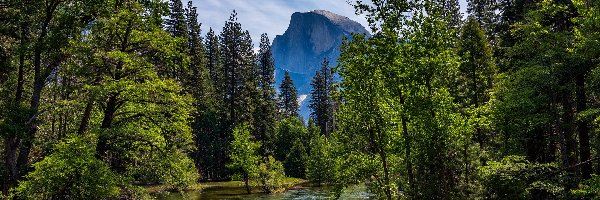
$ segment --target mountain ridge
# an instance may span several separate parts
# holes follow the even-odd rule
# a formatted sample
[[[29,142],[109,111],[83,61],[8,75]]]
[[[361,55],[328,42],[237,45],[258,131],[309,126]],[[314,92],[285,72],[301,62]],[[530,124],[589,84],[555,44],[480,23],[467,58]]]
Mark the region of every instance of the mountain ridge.
[[[340,54],[340,48],[343,38],[351,38],[353,33],[365,34],[370,37],[370,34],[361,24],[346,17],[326,10],[314,10],[307,12],[296,12],[292,14],[288,27],[282,35],[277,35],[274,39],[272,45],[273,56],[275,61],[276,71],[275,75],[278,86],[282,79],[285,71],[290,72],[292,78],[298,90],[298,95],[309,95],[311,88],[311,80],[317,70],[321,68],[321,62],[325,59],[329,59],[331,68],[337,65],[337,59]],[[300,114],[307,120],[309,111],[306,100],[310,98],[309,96],[300,102],[301,107]]]

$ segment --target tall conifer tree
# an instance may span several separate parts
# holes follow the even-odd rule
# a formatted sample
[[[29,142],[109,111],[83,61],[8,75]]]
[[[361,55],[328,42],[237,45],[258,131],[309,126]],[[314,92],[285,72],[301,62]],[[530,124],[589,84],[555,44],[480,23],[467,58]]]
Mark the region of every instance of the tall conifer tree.
[[[496,23],[497,17],[496,18],[497,0],[468,0],[467,12],[477,21],[479,22],[487,34],[491,34],[493,30],[495,21]]]
[[[296,88],[288,72],[286,71],[284,76],[284,80],[282,82],[280,86],[279,103],[279,108],[282,118],[299,117],[298,111],[299,109],[298,100],[297,102],[298,97]]]
[[[256,107],[254,103],[257,91],[257,68],[251,39],[248,31],[243,31],[241,25],[237,20],[237,14],[234,10],[229,19],[225,24],[220,36],[221,56],[223,63],[223,95],[226,120],[229,125],[227,129],[230,130],[234,127],[242,122],[247,122],[252,123],[252,113]]]
[[[177,37],[187,38],[188,34],[188,26],[186,22],[186,14],[181,0],[171,0],[169,4],[170,8],[170,14],[169,18],[166,22],[168,31],[170,32],[172,36]]]
[[[219,140],[215,135],[218,134],[218,127],[217,102],[215,98],[215,91],[214,86],[207,68],[208,64],[206,56],[206,52],[201,35],[201,25],[197,20],[197,10],[190,1],[186,10],[186,16],[189,29],[188,48],[188,52],[190,59],[189,68],[190,72],[186,73],[187,77],[184,84],[189,92],[194,98],[194,106],[197,112],[194,115],[194,121],[192,125],[192,130],[194,135],[196,148],[194,156],[197,168],[200,169],[204,178],[214,178],[214,172],[208,169],[213,169],[215,150],[223,149]]]
[[[185,54],[188,50],[188,46],[186,42],[190,36],[189,35],[188,23],[186,20],[186,13],[183,7],[181,0],[171,0],[170,4],[169,2],[170,10],[169,19],[166,21],[167,29],[172,36],[181,39],[176,46],[176,50]],[[171,68],[166,68],[163,66],[159,66],[159,74],[172,78],[182,83],[187,82],[186,78],[189,78],[188,70],[188,66],[184,65],[184,61],[178,59],[174,60],[175,66]]]
[[[219,39],[215,32],[210,28],[206,36],[205,47],[206,51],[207,65],[208,71],[212,81],[216,88],[221,87],[220,82],[222,79],[222,66],[221,53],[219,43]]]
[[[333,81],[333,74],[329,66],[329,62],[326,58],[322,63],[321,70],[316,73],[311,84],[313,88],[311,92],[311,98],[309,106],[311,109],[311,116],[315,121],[321,130],[321,134],[328,136],[332,131],[334,127],[333,122],[334,101],[332,97],[332,93],[334,92]]]
[[[274,63],[269,39],[266,33],[261,35],[260,49],[258,53],[258,70],[259,74],[258,78],[259,94],[256,111],[255,112],[255,135],[263,144],[261,148],[261,153],[265,155],[269,154],[272,149],[272,139],[274,134],[275,128],[277,109],[277,103],[274,85]]]

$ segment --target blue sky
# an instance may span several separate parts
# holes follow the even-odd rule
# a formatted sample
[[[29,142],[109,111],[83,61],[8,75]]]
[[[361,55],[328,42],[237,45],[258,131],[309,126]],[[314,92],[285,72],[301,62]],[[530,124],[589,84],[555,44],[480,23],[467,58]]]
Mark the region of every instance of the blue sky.
[[[242,28],[248,30],[252,36],[253,42],[256,48],[262,33],[267,33],[271,40],[277,35],[283,34],[288,27],[291,15],[295,12],[306,12],[318,9],[327,10],[347,17],[362,24],[367,28],[367,23],[364,17],[355,15],[354,8],[346,2],[348,0],[192,0],[194,6],[198,7],[199,20],[202,24],[203,35],[207,33],[210,26],[217,34],[221,32],[223,26],[233,10],[235,9],[238,14],[238,21],[242,24]],[[459,0],[461,7],[461,11],[466,10],[466,0]]]

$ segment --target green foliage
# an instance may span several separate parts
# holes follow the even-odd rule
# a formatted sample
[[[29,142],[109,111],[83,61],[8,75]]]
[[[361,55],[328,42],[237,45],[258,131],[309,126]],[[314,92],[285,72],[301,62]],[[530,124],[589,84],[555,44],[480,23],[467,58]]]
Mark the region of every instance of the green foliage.
[[[160,71],[170,71],[189,64],[187,52],[177,48],[183,44],[186,38],[173,38],[157,24],[149,23],[144,4],[133,1],[104,16],[100,16],[96,22],[90,26],[87,33],[71,40],[72,47],[65,50],[73,55],[64,68],[77,73],[65,78],[80,79],[77,91],[83,94],[78,100],[88,102],[92,107],[91,112],[87,113],[88,121],[90,129],[79,134],[91,132],[98,134],[96,153],[115,173],[131,178],[138,183],[149,184],[164,184],[174,189],[185,189],[195,182],[197,178],[196,172],[187,155],[193,148],[191,124],[191,115],[194,111],[192,95],[187,94],[183,84],[158,73]],[[119,41],[118,37],[127,38]]]
[[[334,118],[333,114],[334,110],[334,106],[333,93],[335,89],[333,86],[333,74],[332,70],[329,66],[329,62],[326,58],[322,63],[321,69],[317,71],[311,83],[312,88],[311,93],[311,98],[309,102],[309,107],[311,110],[311,117],[319,127],[323,135],[329,136],[335,126],[333,123],[334,122]]]
[[[249,180],[258,176],[258,171],[259,163],[261,158],[258,154],[257,150],[258,151],[261,145],[259,142],[252,142],[253,138],[250,132],[250,127],[245,123],[237,126],[233,131],[233,139],[230,144],[230,149],[229,156],[231,161],[226,166],[233,171],[236,175],[241,177],[245,182],[247,188],[248,186],[248,182]]]
[[[254,116],[255,120],[253,125],[255,134],[257,140],[262,142],[261,155],[265,156],[268,155],[272,155],[274,150],[273,143],[275,133],[277,116],[278,112],[276,94],[274,86],[274,76],[275,64],[272,55],[270,41],[267,34],[262,34],[261,37],[260,48],[257,57],[259,78],[258,76],[259,95],[257,99],[257,107]]]
[[[492,50],[485,34],[481,28],[480,24],[473,18],[469,18],[464,26],[463,26],[459,42],[458,53],[463,60],[458,70],[459,74],[459,85],[456,87],[458,95],[456,95],[456,101],[463,107],[468,107],[472,106],[479,107],[489,100],[488,92],[492,87],[492,85],[496,71],[494,61],[492,55]]]
[[[334,159],[331,155],[331,148],[325,136],[318,134],[313,134],[310,140],[310,153],[306,165],[306,178],[313,183],[320,185],[326,183],[330,183],[334,182],[335,171],[334,170]]]
[[[278,123],[274,146],[275,146],[275,151],[274,155],[277,160],[282,160],[286,167],[286,174],[292,176],[292,177],[303,178],[303,171],[301,171],[305,163],[306,147],[307,145],[302,141],[308,141],[309,139],[307,130],[303,123],[296,117],[291,117],[282,120]],[[299,142],[294,149],[295,142]],[[301,164],[301,166],[296,166],[296,164]]]
[[[496,9],[497,11],[499,2],[490,0],[468,0],[467,11],[471,17],[475,19],[480,25],[481,23],[487,35],[492,35],[494,30],[497,25],[496,23],[498,19],[498,14],[496,14]]]
[[[557,182],[557,176],[556,171],[559,170],[557,165],[553,163],[546,164],[532,163],[528,161],[522,156],[506,156],[500,162],[490,161],[487,166],[483,166],[479,170],[481,181],[484,187],[484,198],[489,199],[540,199],[559,198],[562,192],[562,188]]]
[[[282,163],[271,156],[268,156],[258,167],[258,175],[256,178],[256,182],[258,182],[263,191],[267,193],[276,193],[281,192],[285,190],[284,186],[286,177],[284,171],[284,167]]]
[[[235,10],[219,35],[210,29],[203,42],[197,11],[190,1],[186,10],[180,0],[83,0],[48,0],[42,1],[0,0],[0,153],[2,157],[0,175],[4,191],[15,191],[0,198],[37,199],[138,199],[150,197],[140,185],[159,184],[170,190],[187,190],[199,180],[198,171],[206,180],[230,179],[231,172],[245,181],[249,193],[251,183],[269,193],[283,191],[287,175],[306,178],[317,184],[333,184],[338,193],[349,185],[364,183],[371,193],[381,198],[436,199],[555,199],[568,198],[597,199],[600,194],[600,176],[590,176],[593,169],[600,170],[600,162],[590,156],[600,152],[600,59],[600,2],[596,0],[555,1],[551,0],[468,0],[469,18],[462,27],[460,37],[457,30],[462,23],[456,0],[373,0],[369,3],[355,2],[356,13],[366,15],[374,36],[353,35],[352,40],[344,40],[337,70],[343,80],[339,85],[333,84],[333,74],[326,61],[314,77],[309,128],[305,127],[298,114],[298,93],[287,71],[277,96],[274,87],[274,62],[267,34],[261,35],[260,50],[255,54],[249,31],[242,30]]]
[[[169,152],[166,152],[168,156],[163,156],[162,165],[158,170],[161,175],[161,184],[170,189],[175,190],[185,190],[190,188],[197,182],[199,178],[193,161],[188,157],[186,153],[180,151],[180,150],[175,149]]]
[[[58,143],[55,147],[53,153],[34,165],[35,170],[28,174],[25,181],[21,182],[16,190],[17,196],[26,199],[105,199],[116,198],[120,193],[120,186],[123,184],[120,176],[112,172],[109,168],[103,161],[96,158],[94,145],[92,137],[71,136],[63,142]]]
[[[283,163],[285,167],[286,174],[292,177],[301,178],[305,178],[306,164],[308,160],[308,157],[305,145],[299,138],[296,138]]]
[[[299,117],[299,111],[298,96],[296,88],[288,72],[286,71],[284,76],[284,80],[282,82],[280,86],[279,101],[279,109],[281,114],[281,118],[284,119],[292,117]]]
[[[580,188],[576,190],[572,190],[571,193],[572,194],[576,197],[580,198],[581,199],[591,199],[596,200],[600,199],[600,176],[596,175],[592,175],[592,178],[589,179],[584,181],[580,186]]]
[[[371,22],[373,26],[380,26],[381,30],[368,39],[355,35],[352,41],[344,43],[339,61],[338,71],[343,79],[340,88],[343,101],[336,119],[340,129],[332,135],[338,144],[335,151],[338,158],[338,182],[347,184],[366,181],[370,182],[370,190],[382,198],[392,199],[403,195],[409,198],[426,199],[437,198],[441,199],[466,198],[459,188],[470,183],[465,179],[457,179],[468,171],[472,156],[462,156],[463,152],[469,152],[471,147],[466,117],[456,112],[456,106],[449,91],[450,77],[458,71],[459,59],[453,48],[454,35],[448,28],[448,21],[445,14],[447,7],[427,1],[406,5],[399,2],[375,1],[373,6],[365,5],[359,6],[360,10],[381,18],[379,23]],[[403,16],[405,10],[410,10],[410,17]]]
[[[220,45],[222,64],[222,72],[223,81],[218,90],[222,92],[224,107],[225,121],[228,126],[225,130],[231,130],[236,126],[244,122],[254,122],[253,115],[257,107],[258,82],[257,75],[258,69],[251,39],[249,32],[243,30],[241,25],[237,20],[237,14],[234,10],[229,19],[225,24],[219,38],[220,40]]]
[[[169,4],[170,10],[170,14],[169,18],[166,23],[168,31],[175,37],[187,38],[188,34],[188,27],[185,18],[185,14],[182,1],[180,0],[171,0]]]

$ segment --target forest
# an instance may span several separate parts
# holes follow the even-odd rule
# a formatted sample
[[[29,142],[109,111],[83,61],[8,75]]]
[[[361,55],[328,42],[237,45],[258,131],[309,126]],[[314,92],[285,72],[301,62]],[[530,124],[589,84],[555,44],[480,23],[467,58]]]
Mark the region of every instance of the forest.
[[[248,192],[278,193],[285,189],[286,177],[305,179],[318,186],[325,185],[334,187],[331,197],[338,197],[349,185],[364,184],[377,199],[600,199],[600,0],[468,0],[467,14],[460,13],[458,0],[393,0],[347,1],[368,20],[372,36],[356,34],[344,40],[336,67],[325,60],[313,78],[309,119],[300,118],[297,91],[288,73],[280,85],[276,85],[270,37],[263,33],[256,51],[250,36],[238,21],[238,14],[234,10],[220,31],[202,27],[197,14],[203,10],[177,0],[0,0],[0,178],[2,182],[1,199],[144,199],[153,198],[145,188],[158,184],[172,191],[192,190],[203,182],[240,180]]]

